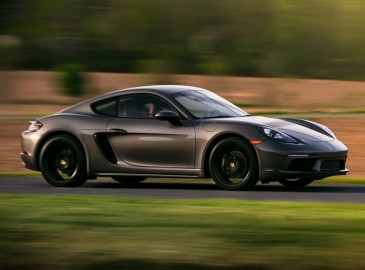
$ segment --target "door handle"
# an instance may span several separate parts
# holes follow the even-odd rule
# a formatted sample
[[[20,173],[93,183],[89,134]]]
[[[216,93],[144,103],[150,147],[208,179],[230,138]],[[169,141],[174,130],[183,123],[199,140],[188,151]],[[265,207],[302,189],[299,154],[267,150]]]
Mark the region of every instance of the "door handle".
[[[127,134],[127,131],[123,129],[110,129],[110,132],[113,133],[123,134]]]

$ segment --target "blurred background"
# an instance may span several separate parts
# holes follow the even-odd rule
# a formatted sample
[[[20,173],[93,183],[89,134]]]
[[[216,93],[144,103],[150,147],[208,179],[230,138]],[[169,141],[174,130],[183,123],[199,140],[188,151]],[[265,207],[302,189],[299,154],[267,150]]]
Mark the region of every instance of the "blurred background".
[[[164,0],[55,0],[51,1],[35,0],[2,0],[0,4],[0,24],[1,68],[5,70],[57,70],[66,65],[77,65],[85,71],[94,71],[130,73],[202,74],[265,77],[291,77],[354,80],[364,80],[365,56],[365,37],[364,33],[365,19],[365,3],[361,0],[304,0],[300,1],[282,0],[231,0],[221,1],[199,0],[172,1]]]
[[[19,134],[29,126],[28,121],[43,115],[54,113],[91,96],[122,88],[150,84],[182,84],[208,88],[253,114],[305,118],[327,125],[349,149],[348,166],[350,173],[341,180],[344,186],[317,186],[304,192],[315,192],[325,199],[328,192],[344,196],[350,182],[365,182],[365,0],[72,0],[0,0],[0,176],[35,177],[21,165]],[[0,195],[0,269],[209,269],[213,270],[258,269],[318,269],[364,269],[365,222],[363,205],[277,202],[255,202],[232,200],[204,200],[135,199],[119,196],[32,196]],[[181,194],[188,194],[194,190],[180,189]],[[358,196],[365,188],[356,186]],[[31,190],[32,182],[24,188]]]
[[[3,127],[0,136],[10,136],[13,140],[27,125],[26,121],[9,121],[8,118],[30,118],[56,112],[86,97],[121,88],[149,84],[186,84],[208,88],[230,100],[251,113],[282,114],[305,113],[319,113],[314,120],[327,124],[351,147],[355,156],[354,161],[365,162],[361,154],[363,149],[362,126],[365,103],[365,4],[364,0],[230,0],[222,1],[200,0],[171,1],[166,0],[53,0],[0,0],[0,115],[3,119],[1,126],[12,125],[14,134],[9,134],[9,129]],[[16,169],[22,169],[13,148],[18,146],[18,140],[7,144],[3,150],[13,154],[5,164],[16,164]],[[361,164],[355,165],[355,175],[364,175]],[[329,119],[334,113],[339,117],[335,120]]]

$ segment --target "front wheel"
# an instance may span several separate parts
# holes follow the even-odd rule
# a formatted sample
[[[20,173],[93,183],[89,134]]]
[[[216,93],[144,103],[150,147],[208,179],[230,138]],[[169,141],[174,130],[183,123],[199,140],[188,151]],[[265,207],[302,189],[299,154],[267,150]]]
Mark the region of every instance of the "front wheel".
[[[302,179],[284,180],[278,180],[279,183],[287,187],[297,188],[306,186],[307,185],[311,184],[314,180],[315,179],[308,179],[304,178]]]
[[[82,185],[87,180],[85,156],[81,147],[77,141],[72,137],[68,135],[58,135],[49,139],[42,148],[40,156],[40,168],[43,176],[48,183],[57,187],[73,187]]]
[[[230,190],[246,190],[252,188],[258,182],[258,164],[256,156],[252,148],[240,138],[228,138],[219,142],[212,150],[209,161],[209,167],[211,175],[216,184],[223,189]]]

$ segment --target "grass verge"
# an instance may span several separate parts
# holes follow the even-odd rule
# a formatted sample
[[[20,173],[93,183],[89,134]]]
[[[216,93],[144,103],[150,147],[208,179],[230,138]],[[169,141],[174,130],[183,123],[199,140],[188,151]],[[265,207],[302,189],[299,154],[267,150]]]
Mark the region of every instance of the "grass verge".
[[[24,171],[20,172],[8,171],[0,171],[0,177],[23,177],[30,178],[41,177],[41,173],[40,172],[32,171]]]
[[[326,184],[352,184],[365,185],[365,179],[363,178],[327,178],[322,181],[318,181],[313,183]],[[19,172],[7,171],[0,171],[0,177],[22,177],[31,178],[42,177],[41,173],[40,172],[30,171]],[[150,178],[150,180],[167,181],[177,181],[184,182],[195,181],[193,182],[200,181],[212,181],[210,180],[195,178],[191,179],[187,178],[164,178],[158,179]]]
[[[4,269],[24,268],[31,269],[191,269],[365,269],[365,259],[363,251],[365,244],[365,205],[349,204],[337,204],[261,202],[234,200],[169,200],[137,199],[96,196],[40,196],[0,195],[0,266]]]

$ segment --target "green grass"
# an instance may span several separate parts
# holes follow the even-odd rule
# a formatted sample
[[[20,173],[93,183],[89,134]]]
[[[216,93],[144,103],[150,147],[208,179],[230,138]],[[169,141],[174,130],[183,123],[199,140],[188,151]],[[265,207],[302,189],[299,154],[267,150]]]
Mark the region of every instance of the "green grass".
[[[195,200],[133,199],[97,196],[42,196],[0,195],[0,266],[4,269],[139,269],[243,269],[365,269],[365,259],[363,255],[365,244],[365,205],[349,204],[261,202],[234,200]]]
[[[17,172],[11,171],[0,171],[0,177],[26,177],[28,178],[41,177],[41,173],[40,172],[32,171]]]
[[[75,101],[72,102],[68,101],[59,101],[55,100],[37,99],[31,99],[23,100],[19,99],[14,101],[13,104],[30,105],[59,105],[70,106],[78,102]]]
[[[278,116],[283,117],[287,115],[291,116],[294,115],[297,117],[309,117],[313,118],[324,117],[337,118],[346,117],[363,117],[365,110],[361,109],[345,108],[340,107],[342,106],[336,106],[321,110],[315,110],[303,112],[304,111],[296,111],[295,108],[288,110],[288,108],[292,108],[291,106],[287,106],[283,109],[276,106],[269,105],[265,104],[253,104],[255,103],[248,104],[238,103],[237,106],[254,115],[273,116]],[[0,115],[0,120],[9,120],[7,119],[18,120],[31,119],[50,114],[56,111],[39,111],[25,112],[19,111],[21,112],[10,112]],[[13,104],[36,105],[59,105],[70,106],[78,102],[63,102],[43,100],[38,101],[32,100],[21,100],[16,102]],[[250,112],[250,109],[255,109],[257,108],[270,108],[270,110],[261,111],[259,110]],[[333,109],[339,109],[339,112],[333,112]]]
[[[325,180],[319,181],[314,182],[314,183],[325,184],[352,184],[365,185],[365,179],[363,178],[326,178]],[[9,171],[0,171],[0,177],[12,177],[16,178],[18,177],[35,178],[42,177],[41,173],[40,172],[30,171],[19,172]],[[189,178],[151,178],[148,180],[160,181],[183,182],[187,182],[191,181],[195,182],[200,181],[198,182],[212,181],[211,179]],[[111,179],[106,177],[105,178],[106,179]],[[104,179],[104,178],[100,178],[100,179]]]
[[[254,112],[254,115],[271,116],[290,116],[294,115],[297,117],[305,117],[318,118],[322,117],[331,118],[340,118],[359,117],[363,117],[364,111],[356,110],[358,111],[343,111],[339,112],[323,111],[308,111],[304,112],[300,111],[285,111],[273,110],[271,111],[258,111]]]
[[[327,184],[325,183],[340,184],[354,184],[365,185],[365,179],[361,178],[327,178],[329,179],[325,179],[321,182],[322,181],[314,182],[315,183],[320,183]]]
[[[314,183],[323,184],[352,184],[365,185],[365,179],[363,178],[326,178],[325,180],[319,181],[314,182]],[[16,178],[18,177],[35,178],[42,177],[41,173],[40,172],[30,171],[19,172],[9,171],[0,171],[0,177],[12,177]],[[200,181],[198,182],[212,181],[211,179],[191,178],[150,178],[146,181],[152,180],[157,181],[186,182],[192,181],[195,182]],[[106,177],[105,177],[103,178],[99,178],[102,179],[111,179]]]

